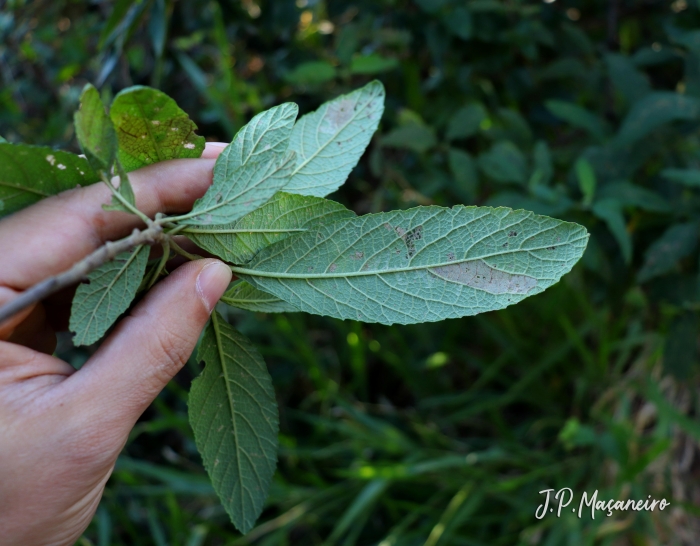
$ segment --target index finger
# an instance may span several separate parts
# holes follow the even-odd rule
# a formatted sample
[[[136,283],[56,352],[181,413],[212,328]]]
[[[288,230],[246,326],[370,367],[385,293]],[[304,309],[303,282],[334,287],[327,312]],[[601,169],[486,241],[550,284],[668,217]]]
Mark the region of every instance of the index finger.
[[[50,276],[63,272],[107,241],[126,236],[135,228],[144,225],[135,215],[116,211],[104,211],[100,205],[110,202],[111,192],[103,183],[77,188],[43,200],[0,221],[0,254],[3,258],[0,268],[0,286],[23,290]],[[128,174],[135,195],[137,207],[149,217],[159,212],[170,213],[187,212],[197,198],[201,197],[211,184],[214,161],[226,144],[212,143],[207,145],[202,158],[172,160],[148,166]]]

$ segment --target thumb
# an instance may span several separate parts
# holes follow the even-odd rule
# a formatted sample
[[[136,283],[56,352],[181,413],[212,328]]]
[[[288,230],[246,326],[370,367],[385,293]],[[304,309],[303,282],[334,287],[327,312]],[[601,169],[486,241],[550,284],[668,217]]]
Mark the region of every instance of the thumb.
[[[230,268],[218,260],[204,259],[190,262],[180,267],[152,290],[117,327],[85,366],[67,381],[73,381],[78,397],[98,414],[130,429],[141,414],[168,382],[185,364],[192,352],[213,308],[230,283],[232,277]]]

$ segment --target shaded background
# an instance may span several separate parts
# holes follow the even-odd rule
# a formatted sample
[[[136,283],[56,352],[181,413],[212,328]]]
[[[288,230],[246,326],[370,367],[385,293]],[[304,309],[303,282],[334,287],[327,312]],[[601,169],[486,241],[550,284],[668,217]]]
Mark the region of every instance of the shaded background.
[[[388,327],[295,314],[277,316],[230,311],[229,319],[259,345],[273,377],[281,411],[280,460],[267,507],[256,528],[244,539],[232,528],[204,473],[186,416],[186,391],[200,366],[194,361],[169,385],[137,425],[111,479],[95,519],[79,545],[324,545],[328,546],[693,545],[700,543],[698,380],[698,241],[700,230],[700,12],[697,0],[653,1],[396,0],[32,1],[0,1],[0,133],[10,141],[52,145],[77,151],[71,119],[83,84],[93,81],[106,97],[137,83],[156,86],[175,98],[209,140],[228,140],[254,113],[291,99],[306,113],[324,101],[379,77],[387,89],[387,107],[379,132],[345,187],[333,196],[360,214],[427,204],[501,204],[583,223],[593,235],[583,260],[557,286],[512,308],[475,317],[414,326]],[[668,498],[672,506],[661,512],[534,518],[542,489],[566,487],[579,494],[599,490],[599,499]],[[62,338],[60,354],[78,367],[90,354]]]

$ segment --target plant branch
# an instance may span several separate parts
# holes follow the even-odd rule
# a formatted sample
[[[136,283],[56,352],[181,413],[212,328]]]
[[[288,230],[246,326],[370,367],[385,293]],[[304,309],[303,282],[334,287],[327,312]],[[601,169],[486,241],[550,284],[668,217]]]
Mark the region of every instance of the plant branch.
[[[19,296],[0,307],[0,324],[24,309],[67,287],[77,283],[84,279],[88,274],[102,265],[110,261],[119,254],[140,245],[147,244],[151,245],[163,241],[162,227],[155,225],[142,231],[135,229],[129,237],[113,242],[108,242],[83,259],[72,266],[69,270],[46,279],[42,281],[23,292]]]

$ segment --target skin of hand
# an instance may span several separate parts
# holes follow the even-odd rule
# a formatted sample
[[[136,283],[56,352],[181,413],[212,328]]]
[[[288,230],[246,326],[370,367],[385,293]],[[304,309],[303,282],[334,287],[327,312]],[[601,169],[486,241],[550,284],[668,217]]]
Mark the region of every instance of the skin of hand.
[[[139,416],[189,358],[212,309],[231,281],[231,270],[218,260],[202,259],[184,264],[155,286],[118,324],[87,363],[77,372],[69,365],[51,355],[56,343],[54,331],[66,330],[70,296],[57,294],[0,325],[0,546],[61,546],[74,544],[90,523],[117,458]],[[110,191],[101,183],[53,196],[0,221],[0,305],[46,277],[62,272],[107,241],[122,238],[141,225],[137,217],[121,212],[102,210],[101,204],[110,202]],[[214,161],[224,144],[208,144],[201,159],[172,160],[147,167],[129,174],[139,208],[151,217],[157,212],[186,213],[211,184]]]

